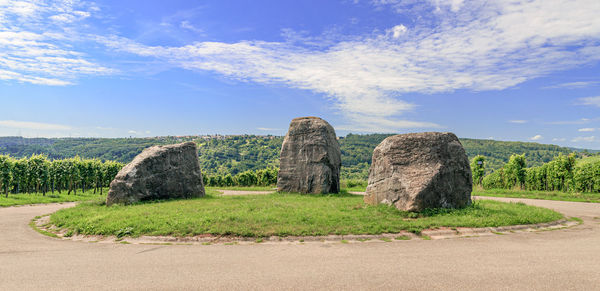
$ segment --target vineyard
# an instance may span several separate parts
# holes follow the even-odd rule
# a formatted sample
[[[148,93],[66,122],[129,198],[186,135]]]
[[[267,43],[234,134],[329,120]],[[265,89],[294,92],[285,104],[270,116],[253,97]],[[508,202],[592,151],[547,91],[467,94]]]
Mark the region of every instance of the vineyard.
[[[49,192],[53,193],[57,191],[61,193],[66,190],[68,194],[77,194],[78,189],[82,192],[92,189],[102,195],[102,188],[108,186],[122,167],[122,163],[110,161],[103,162],[97,159],[82,159],[78,157],[58,160],[49,160],[45,155],[33,155],[28,158],[16,159],[6,155],[0,155],[0,190],[7,198],[9,193],[15,194],[20,193],[37,193],[41,192],[44,195]]]
[[[79,157],[64,159],[50,160],[44,155],[38,155],[34,154],[28,158],[14,158],[7,155],[0,155],[0,192],[7,196],[11,193],[42,193],[42,194],[67,191],[68,194],[82,192],[93,189],[94,193],[98,192],[102,195],[103,187],[107,187],[124,165],[123,163],[111,161],[102,161],[98,159],[83,159]],[[555,159],[540,166],[527,168],[527,163],[525,155],[512,155],[506,164],[500,168],[486,175],[486,157],[479,155],[473,158],[471,164],[474,183],[486,189],[519,189],[535,191],[554,191],[600,193],[600,157],[591,157],[584,159],[577,159],[574,154],[566,155],[559,154]],[[278,168],[269,167],[264,169],[243,171],[233,175],[229,173],[225,174],[204,173],[203,178],[204,185],[213,187],[252,186],[270,186],[276,184]],[[343,180],[347,187],[360,186],[367,186],[364,180]]]
[[[223,175],[203,175],[204,185],[213,187],[250,186],[270,186],[277,183],[278,168],[268,168],[254,171],[249,170],[233,175],[229,174]]]
[[[576,159],[574,155],[564,155],[560,154],[554,160],[537,167],[526,168],[526,160],[524,155],[512,155],[507,163],[501,168],[489,174],[482,179],[476,180],[485,189],[507,189],[518,188],[526,190],[544,191],[579,192],[600,193],[600,160],[596,157],[592,157],[585,159]],[[480,171],[476,172],[473,172],[474,177],[480,177]],[[482,157],[475,157],[479,160],[486,160]]]

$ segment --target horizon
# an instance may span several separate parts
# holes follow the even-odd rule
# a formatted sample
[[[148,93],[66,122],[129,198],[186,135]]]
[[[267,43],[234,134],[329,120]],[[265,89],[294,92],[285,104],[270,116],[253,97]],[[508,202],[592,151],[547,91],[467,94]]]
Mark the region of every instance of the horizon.
[[[152,136],[138,137],[134,136],[118,137],[34,137],[12,136],[0,136],[0,138],[11,138],[34,139],[147,139],[170,138],[203,138],[207,136],[212,137],[220,136],[221,137],[242,137],[246,136],[249,137],[253,136],[260,137],[267,137],[284,138],[286,135],[258,134],[220,134],[217,133],[213,134],[202,134],[180,135]],[[590,151],[595,152],[600,150],[597,150],[588,148],[568,147],[550,143],[544,143],[533,141],[504,140],[486,139],[456,136],[460,139],[482,140],[486,141],[526,143],[555,146],[581,151]],[[388,135],[397,135],[394,133],[354,133],[350,132],[345,135],[337,135],[338,138],[345,138],[349,135],[371,135],[375,134]]]
[[[353,0],[284,3],[280,1],[207,1],[200,5],[181,0],[175,1],[46,1],[0,1],[0,136],[20,136],[28,138],[106,138],[194,136],[199,132],[220,132],[224,135],[261,135],[284,136],[291,120],[299,116],[319,116],[331,123],[339,135],[392,132],[396,134],[427,131],[447,131],[474,139],[529,142],[581,149],[600,150],[600,3],[595,0],[535,0],[524,2],[450,0],[446,1]]]

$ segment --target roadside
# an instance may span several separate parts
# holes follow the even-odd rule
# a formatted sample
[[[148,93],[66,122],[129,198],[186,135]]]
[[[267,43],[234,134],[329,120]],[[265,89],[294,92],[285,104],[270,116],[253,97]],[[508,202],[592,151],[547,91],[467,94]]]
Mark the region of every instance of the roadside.
[[[234,246],[223,244],[208,245],[200,247],[183,245],[174,247],[161,244],[123,244],[85,243],[55,239],[38,234],[27,225],[33,217],[54,212],[70,205],[58,204],[6,208],[0,209],[0,278],[0,290],[26,290],[143,289],[147,290],[184,289],[250,289],[308,289],[371,289],[377,285],[379,289],[476,290],[534,289],[539,290],[588,290],[600,285],[600,272],[597,267],[600,256],[600,204],[520,199],[482,198],[526,203],[557,210],[568,216],[579,216],[585,224],[557,231],[515,232],[508,235],[476,235],[466,238],[427,241],[420,239],[383,241],[374,239],[367,242],[304,243],[290,244],[253,243]],[[432,274],[445,280],[432,280]]]

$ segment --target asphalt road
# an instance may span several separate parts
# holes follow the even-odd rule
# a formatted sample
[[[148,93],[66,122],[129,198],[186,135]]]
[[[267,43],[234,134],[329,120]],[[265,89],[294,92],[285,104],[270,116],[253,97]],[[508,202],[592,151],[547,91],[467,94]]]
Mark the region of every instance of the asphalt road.
[[[518,199],[497,199],[502,200],[518,200],[526,203],[555,209],[569,216],[581,217],[584,221],[583,225],[561,230],[427,241],[420,240],[385,242],[330,243],[230,245],[127,245],[62,241],[41,235],[30,228],[27,223],[35,216],[52,212],[71,204],[0,208],[0,290],[75,290],[118,289],[145,290],[294,289],[301,290],[326,289],[379,290],[383,289],[470,290],[600,290],[600,204]]]

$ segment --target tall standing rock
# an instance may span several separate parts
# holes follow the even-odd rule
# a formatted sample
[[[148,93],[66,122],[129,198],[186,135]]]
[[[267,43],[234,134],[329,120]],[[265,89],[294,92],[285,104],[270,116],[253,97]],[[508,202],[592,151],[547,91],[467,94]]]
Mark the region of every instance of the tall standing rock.
[[[457,208],[465,206],[471,203],[472,179],[469,161],[462,145],[456,136],[452,133],[426,132],[391,136],[387,138],[378,145],[374,151],[369,174],[368,184],[364,201],[369,204],[385,203],[405,211],[418,211],[428,208]]]
[[[287,134],[283,142],[280,157],[280,167],[277,182],[277,189],[281,192],[322,193],[338,193],[340,189],[339,180],[341,161],[341,151],[333,127],[323,119],[316,117],[300,117],[292,120]]]
[[[200,197],[205,195],[204,187],[195,143],[191,142],[164,146],[155,146],[145,149],[120,171],[110,185],[110,189],[107,197],[106,204],[122,203],[127,204],[145,200]]]

